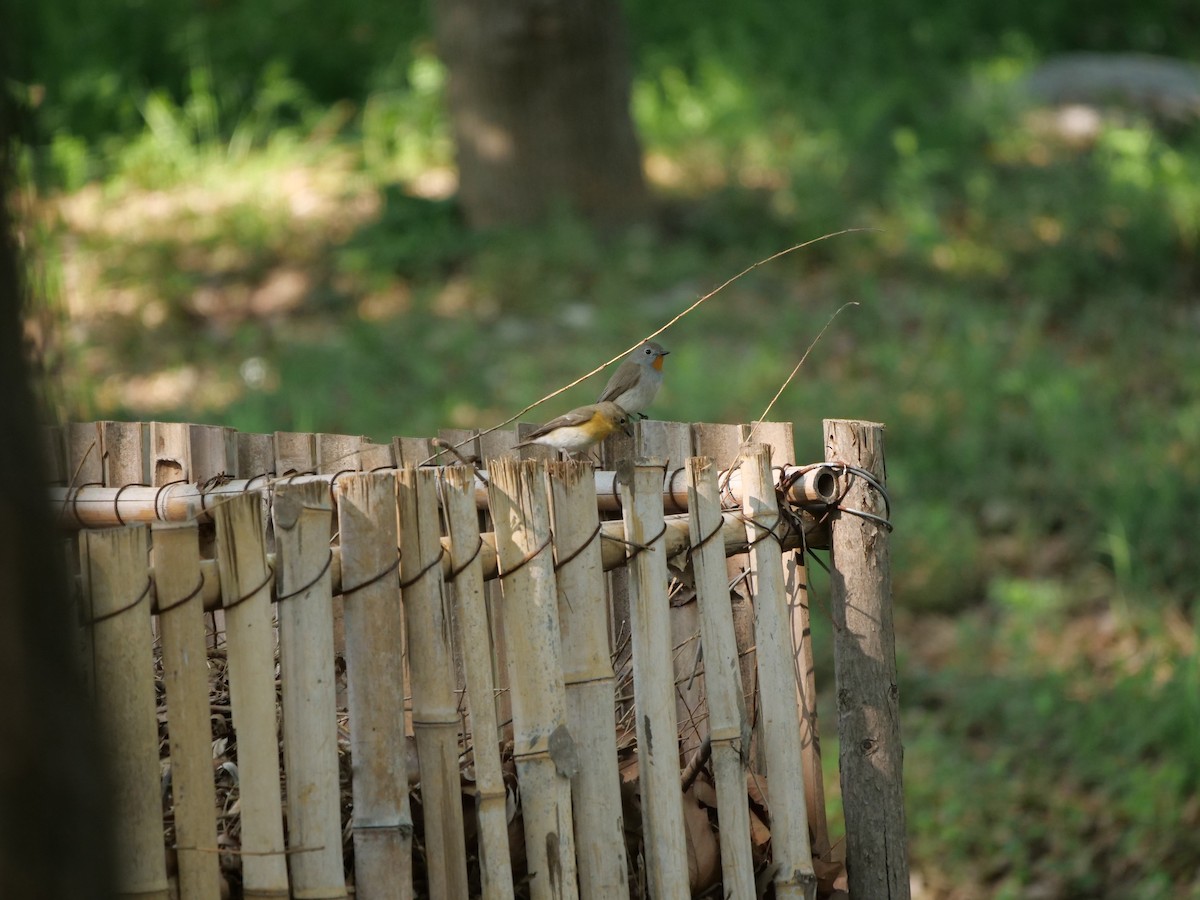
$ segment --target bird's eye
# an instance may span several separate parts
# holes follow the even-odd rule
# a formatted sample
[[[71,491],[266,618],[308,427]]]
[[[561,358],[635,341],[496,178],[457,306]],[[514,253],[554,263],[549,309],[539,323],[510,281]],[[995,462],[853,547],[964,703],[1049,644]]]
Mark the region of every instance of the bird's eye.
[[[653,351],[651,347],[646,347],[643,352],[647,355],[652,355]]]

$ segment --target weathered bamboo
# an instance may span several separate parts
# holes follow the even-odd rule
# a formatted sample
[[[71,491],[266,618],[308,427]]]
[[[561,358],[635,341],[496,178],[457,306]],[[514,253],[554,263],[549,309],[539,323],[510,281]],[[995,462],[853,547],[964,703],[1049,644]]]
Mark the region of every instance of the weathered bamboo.
[[[556,579],[567,718],[579,757],[579,767],[572,780],[576,854],[581,896],[589,899],[628,896],[627,871],[618,765],[614,731],[615,678],[610,656],[598,519],[590,467],[578,462],[549,463],[549,479],[558,570]]]
[[[444,552],[438,536],[437,469],[419,469],[406,465],[397,474],[401,554],[401,581],[412,682],[413,722],[421,773],[421,803],[424,817],[427,866],[430,896],[436,899],[465,897],[468,891],[458,758],[459,720],[453,690],[452,619],[438,563]]]
[[[710,458],[694,458],[687,461],[691,491],[689,506],[695,584],[700,611],[713,768],[716,784],[724,896],[733,897],[756,897],[746,791],[746,755],[751,735],[741,686],[740,667],[729,599],[724,552],[716,540],[705,541],[721,524],[720,495],[715,469]]]
[[[97,708],[101,710],[108,753],[108,771],[112,780],[112,845],[116,850],[116,888],[118,897],[157,900],[167,900],[168,890],[162,832],[157,729],[146,552],[147,530],[143,527],[87,532],[81,542],[81,563],[84,576],[85,617],[93,629],[93,681]]]
[[[531,892],[533,900],[569,900],[578,896],[570,780],[580,763],[567,722],[548,502],[543,465],[532,461],[493,460],[490,493],[502,579],[508,666],[514,726],[514,753],[520,786]]]
[[[602,566],[606,572],[625,565],[624,526],[620,521],[602,522],[601,554]],[[662,539],[669,558],[686,550],[689,541],[687,515],[674,515],[663,519],[667,529]],[[721,537],[727,554],[743,553],[748,545],[744,524],[737,513],[723,513]],[[220,608],[221,584],[219,567],[212,560],[201,560],[201,570],[205,580],[202,593],[205,611]],[[498,578],[494,532],[482,533],[483,545],[480,550],[480,560],[485,580],[490,582]],[[827,533],[810,517],[805,517],[805,539],[807,547],[820,549],[826,545]],[[330,568],[334,593],[341,592],[343,581],[341,573],[342,557],[341,547],[333,547],[333,556]],[[453,570],[450,561],[451,546],[449,538],[443,537],[441,541],[445,552],[439,565],[445,577]],[[799,547],[801,543],[798,535],[790,532],[784,542],[785,548]],[[152,610],[157,611],[157,598],[152,588]],[[268,564],[275,565],[275,554],[268,554]],[[498,682],[497,690],[503,689]]]
[[[310,900],[339,900],[346,896],[341,836],[337,734],[337,717],[329,539],[332,506],[328,490],[316,483],[298,486],[282,485],[276,490],[273,514],[279,553],[279,586],[278,609],[285,771],[287,780],[288,858],[294,897]]]
[[[852,472],[847,474],[848,490],[831,525],[831,612],[834,634],[841,781],[846,824],[847,860],[850,894],[855,897],[908,898],[910,894],[902,781],[902,758],[887,528],[866,516],[886,517],[886,497],[865,478]],[[843,463],[866,470],[881,487],[886,482],[882,424],[842,420],[824,420],[826,459],[833,464]]]
[[[694,757],[708,735],[708,711],[705,698],[704,670],[700,650],[700,612],[694,596],[684,591],[676,594],[670,607],[671,637],[674,659],[676,689],[676,715],[680,730],[680,756],[684,762]],[[687,423],[663,422],[648,420],[640,424],[638,455],[664,459],[668,479],[673,477],[676,482],[685,474],[686,461],[694,455],[692,429]],[[665,502],[672,502],[675,491],[666,491]],[[688,507],[671,507],[674,512],[684,514]]]
[[[222,599],[225,607],[230,696],[233,720],[237,735],[241,823],[242,872],[245,896],[257,900],[288,897],[288,881],[283,832],[275,690],[274,629],[271,606],[272,571],[268,568],[262,505],[255,494],[244,494],[216,508],[217,556]]]
[[[167,476],[179,471],[167,459],[159,459],[164,479],[162,487],[124,486],[104,486],[79,480],[71,486],[50,486],[48,490],[51,501],[59,512],[59,525],[73,529],[115,526],[123,523],[149,523],[157,521],[182,521],[199,513],[200,522],[211,521],[211,512],[229,497],[252,491],[260,491],[282,483],[297,484],[318,481],[327,485],[338,477],[336,473],[287,475],[268,483],[259,475],[203,485],[187,482],[175,482]],[[784,466],[776,470],[779,483],[786,485],[788,501],[798,505],[821,505],[833,501],[836,482],[833,469],[825,465],[810,466]],[[672,469],[666,473],[661,489],[664,504],[671,509],[686,511],[687,495],[682,469]],[[595,473],[598,509],[610,512],[621,509],[613,471],[599,471]],[[742,474],[736,469],[719,477],[726,506],[739,504],[742,496]],[[297,449],[287,441],[312,436],[278,433],[275,440],[286,442],[278,466],[297,459]],[[474,488],[476,504],[482,509],[487,503],[486,471],[477,475]],[[79,443],[92,446],[84,440],[90,434],[86,429],[80,432]],[[338,491],[335,485],[333,492],[336,501]]]
[[[785,525],[778,507],[770,465],[770,448],[762,444],[746,444],[741,451],[746,487],[743,511],[747,521],[747,537],[750,542],[751,581],[755,598],[755,630],[764,752],[768,777],[772,854],[776,869],[773,881],[777,898],[815,898],[816,882],[809,839],[801,751],[799,712],[796,705],[796,689],[791,647],[791,631],[782,575],[781,542],[775,539]]]
[[[795,670],[796,702],[800,715],[803,768],[807,814],[814,855],[826,857],[831,848],[826,811],[816,703],[817,698],[811,636],[804,548],[784,549],[782,556],[785,595],[788,603],[793,665]],[[795,460],[794,439],[791,423],[758,422],[748,426],[741,426],[748,440],[755,439],[770,446],[772,460]]]
[[[668,569],[663,537],[663,510],[660,486],[662,460],[646,459],[622,467],[618,484],[621,495],[626,538],[633,546],[630,551],[630,608],[639,777],[642,806],[644,844],[653,898],[690,898],[686,840],[683,819],[669,609],[667,594]]]
[[[163,682],[166,692],[176,850],[178,860],[180,897],[198,900],[216,900],[220,895],[219,857],[214,851],[217,845],[207,658],[197,524],[193,523],[161,523],[153,526],[153,560],[156,570],[156,586],[162,601],[159,624],[162,647]]]
[[[441,484],[451,551],[448,557],[454,574],[449,585],[455,601],[458,643],[461,647],[470,716],[480,837],[479,849],[482,900],[509,900],[515,895],[509,847],[506,808],[506,794],[499,751],[493,669],[493,651],[480,557],[475,548],[482,549],[478,515],[473,496],[474,472],[463,465],[443,469]]]
[[[404,687],[402,668],[403,620],[396,570],[398,541],[395,472],[348,475],[339,481],[343,496],[338,508],[342,557],[345,634],[354,808],[352,826],[355,860],[356,895],[375,900],[405,900],[412,897],[412,822],[407,789],[403,711]]]
[[[143,447],[144,426],[140,423],[131,423],[107,421],[100,423],[102,450],[102,462],[105,486],[119,486],[144,482]]]

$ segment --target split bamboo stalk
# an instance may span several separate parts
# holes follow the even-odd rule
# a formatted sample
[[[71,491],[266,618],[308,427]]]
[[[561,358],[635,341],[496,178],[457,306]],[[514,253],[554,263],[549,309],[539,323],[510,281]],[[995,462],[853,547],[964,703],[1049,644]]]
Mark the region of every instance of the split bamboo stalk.
[[[117,487],[128,484],[140,483],[144,480],[143,461],[143,426],[139,423],[131,423],[107,421],[101,423],[102,461],[105,485]]]
[[[502,579],[509,679],[513,714],[514,752],[521,794],[532,900],[572,900],[578,896],[570,782],[579,765],[576,748],[567,724],[550,524],[544,462],[491,460],[491,503]]]
[[[485,599],[482,566],[476,547],[482,550],[478,516],[473,497],[474,472],[464,465],[443,469],[441,482],[451,551],[449,555],[455,574],[450,583],[456,606],[456,623],[465,671],[475,769],[480,840],[481,893],[484,900],[512,900],[514,889],[507,828],[506,795],[499,750],[493,666],[494,655]]]
[[[339,900],[346,897],[341,834],[334,646],[329,542],[332,506],[328,491],[316,483],[299,486],[281,485],[275,493],[273,516],[280,555],[278,609],[285,769],[287,781],[288,858],[294,897],[310,900]]]
[[[755,629],[764,753],[768,777],[772,856],[777,868],[773,880],[776,897],[814,899],[816,887],[808,828],[794,668],[791,650],[791,632],[782,576],[781,542],[774,538],[784,528],[774,489],[769,446],[754,443],[743,445],[742,452],[746,489],[743,507],[750,547],[751,582],[755,598]]]
[[[194,516],[193,507],[200,508],[200,522],[211,521],[211,511],[228,497],[269,487],[259,473],[247,478],[239,478],[203,486],[192,483],[172,483],[173,478],[164,479],[162,488],[137,486],[107,487],[84,481],[82,474],[72,487],[51,486],[48,490],[51,501],[58,509],[60,525],[67,528],[105,527],[125,523],[151,523],[157,521],[180,521]],[[777,474],[789,483],[788,498],[792,504],[824,506],[835,498],[836,478],[831,466],[783,466]],[[615,472],[597,470],[595,474],[598,508],[606,513],[621,510]],[[664,505],[681,511],[686,510],[687,492],[681,469],[670,471],[661,486]],[[742,495],[742,474],[735,469],[732,473],[722,472],[719,478],[727,505],[739,503]],[[309,474],[285,476],[287,484],[300,484],[315,480],[329,486],[334,474]],[[487,503],[486,471],[480,473],[475,482],[476,505],[483,510]],[[297,458],[294,445],[280,460],[279,466]],[[182,470],[171,468],[175,461],[163,459],[164,470],[169,475]],[[280,433],[277,440],[288,436]]]
[[[484,595],[489,615],[493,652],[492,656],[493,678],[496,691],[496,706],[499,740],[502,744],[512,739],[512,711],[507,656],[503,596],[500,582],[496,580],[495,543],[491,513],[485,496],[481,514],[481,528],[490,532],[484,539],[492,539],[483,547],[485,576]],[[516,448],[517,438],[515,429],[505,429],[481,435],[477,441],[480,460],[489,460],[502,458],[519,459],[521,451]]]
[[[739,662],[728,589],[723,548],[714,541],[704,542],[721,524],[720,493],[713,461],[707,457],[688,460],[688,474],[691,487],[689,502],[693,565],[701,622],[713,768],[716,785],[723,891],[729,897],[756,897],[746,791],[746,755],[750,740],[750,728],[742,692]]]
[[[434,899],[466,897],[468,889],[458,760],[459,720],[453,691],[454,679],[451,639],[452,621],[438,561],[445,554],[438,535],[437,469],[419,469],[406,465],[399,470],[397,478],[401,548],[401,578],[413,696],[413,724],[421,775],[421,803],[424,816],[426,855],[430,894]]]
[[[272,570],[268,568],[262,505],[256,495],[246,493],[216,507],[217,558],[222,599],[225,607],[230,698],[237,737],[241,822],[242,873],[245,897],[260,900],[289,897],[283,829],[275,690],[274,629],[271,606]]]
[[[581,897],[588,898],[628,897],[627,868],[614,723],[615,679],[610,654],[598,515],[590,466],[577,462],[554,462],[548,465],[558,569],[556,581],[568,726],[575,741],[580,763],[572,781],[576,854]]]
[[[672,649],[675,671],[676,715],[680,730],[680,758],[685,762],[698,752],[708,733],[708,711],[706,701],[704,669],[700,654],[700,613],[694,596],[684,591],[672,596],[670,611]],[[687,423],[665,422],[646,420],[640,424],[638,455],[665,459],[664,480],[669,483],[673,475],[685,474],[686,461],[693,456],[692,429]],[[664,491],[664,503],[673,504],[674,491]],[[672,507],[673,512],[683,514],[688,510],[686,504]]]
[[[198,526],[194,523],[161,523],[153,526],[153,559],[162,607],[159,624],[162,647],[163,682],[166,692],[175,832],[180,896],[193,900],[216,900],[220,895],[219,856],[213,851],[217,846],[208,674],[204,616],[202,605]]]
[[[395,472],[352,474],[339,481],[343,496],[338,508],[342,546],[344,611],[354,810],[352,823],[356,895],[373,900],[407,900],[412,897],[412,822],[407,789],[403,709],[404,683],[402,667],[403,619],[396,571],[398,541]]]
[[[888,540],[888,531],[882,524],[850,511],[883,518],[887,512],[885,496],[860,475],[848,473],[848,490],[831,524],[831,614],[834,630],[841,782],[845,814],[849,889],[854,897],[909,898],[910,890],[902,780],[902,758]],[[880,486],[885,485],[884,430],[881,424],[842,420],[824,420],[826,459],[834,464],[843,463],[866,470]]]
[[[795,672],[796,704],[800,712],[801,742],[806,805],[814,855],[824,857],[828,855],[831,846],[827,821],[816,702],[817,698],[810,624],[805,553],[803,547],[796,549],[784,549],[782,556],[785,595],[788,602],[793,664]],[[759,422],[741,426],[744,437],[750,441],[752,433],[760,442],[770,445],[775,467],[782,461],[795,460],[793,429],[791,423]]]
[[[103,449],[101,423],[96,422],[69,423],[64,428],[66,463],[66,472],[68,483],[73,486],[102,484],[104,475],[103,464]]]
[[[762,725],[758,710],[759,695],[754,630],[754,598],[746,583],[749,563],[747,552],[726,553],[726,575],[738,652],[744,703],[752,728],[750,743],[744,750],[752,770],[761,771],[765,768],[761,748]],[[723,487],[722,506],[741,506],[741,493],[734,494],[730,487],[734,473],[740,478],[741,427],[737,425],[699,423],[693,426],[696,453],[712,458],[718,471],[718,484]],[[745,524],[739,521],[738,529],[745,540]]]
[[[623,464],[618,482],[623,506],[626,539],[634,546],[630,559],[630,609],[639,778],[642,805],[644,845],[653,898],[690,898],[686,841],[682,807],[669,610],[666,587],[668,574],[665,547],[662,541],[664,522],[661,490],[662,460],[644,459],[633,465]]]
[[[162,834],[158,744],[146,549],[146,527],[87,532],[81,539],[81,561],[85,582],[85,615],[93,631],[93,679],[96,707],[102,711],[108,754],[108,771],[112,780],[112,845],[116,850],[116,896],[144,900],[167,900],[168,890]]]
[[[364,439],[360,436],[318,433],[315,438],[315,457],[317,473],[332,475],[331,485],[336,486],[346,475],[362,470],[361,455]],[[333,636],[335,657],[345,662],[346,642],[344,612],[344,602],[340,592],[335,592],[332,603]],[[336,678],[336,704],[338,709],[345,709],[348,703],[347,686],[345,678]],[[331,517],[331,543],[339,543],[337,515]]]

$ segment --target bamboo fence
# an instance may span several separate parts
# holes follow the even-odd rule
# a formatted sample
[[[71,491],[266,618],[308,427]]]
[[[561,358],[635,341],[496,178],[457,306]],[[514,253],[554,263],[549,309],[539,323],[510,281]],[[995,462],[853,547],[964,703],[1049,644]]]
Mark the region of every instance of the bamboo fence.
[[[85,423],[49,430],[50,494],[78,565],[81,660],[107,733],[117,816],[115,869],[121,896],[145,898],[561,898],[759,896],[769,883],[777,897],[816,898],[848,886],[861,897],[905,895],[907,888],[895,699],[880,425],[826,421],[826,461],[795,465],[790,424],[719,426],[646,421],[601,448],[603,466],[513,449],[524,427],[480,437],[460,431],[381,444],[349,435],[241,434],[226,428],[168,423]],[[805,552],[831,547],[846,844],[832,843],[826,822],[809,630]]]

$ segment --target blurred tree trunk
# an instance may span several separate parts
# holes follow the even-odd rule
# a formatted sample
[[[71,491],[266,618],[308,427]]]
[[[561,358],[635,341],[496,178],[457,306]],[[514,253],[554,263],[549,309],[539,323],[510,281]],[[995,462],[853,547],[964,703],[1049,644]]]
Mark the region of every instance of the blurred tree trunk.
[[[556,203],[564,201],[594,221],[615,224],[636,219],[647,211],[647,198],[638,144],[629,111],[630,78],[624,18],[617,0],[439,0],[434,4],[436,33],[441,56],[449,71],[448,98],[457,148],[461,202],[471,224],[480,227],[535,221]]]

